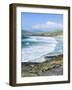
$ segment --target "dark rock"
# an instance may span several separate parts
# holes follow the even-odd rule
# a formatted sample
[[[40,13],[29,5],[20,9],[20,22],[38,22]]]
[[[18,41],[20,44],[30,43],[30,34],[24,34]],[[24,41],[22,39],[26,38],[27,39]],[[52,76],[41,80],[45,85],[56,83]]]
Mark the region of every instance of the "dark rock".
[[[53,68],[58,68],[62,65],[58,64],[56,65],[54,65]]]

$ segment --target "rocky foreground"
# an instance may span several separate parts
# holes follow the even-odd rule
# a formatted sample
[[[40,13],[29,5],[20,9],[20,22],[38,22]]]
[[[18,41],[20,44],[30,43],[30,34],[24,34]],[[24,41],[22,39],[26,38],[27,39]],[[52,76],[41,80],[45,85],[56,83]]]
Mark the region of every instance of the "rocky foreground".
[[[22,77],[27,77],[40,76],[52,76],[59,75],[63,75],[63,55],[61,54],[62,55],[53,56],[49,57],[49,56],[44,57],[45,61],[45,62],[40,63],[36,63],[32,62],[33,63],[29,62],[25,63],[26,62],[23,63],[22,61],[22,66],[21,64],[22,68],[21,66],[22,70],[21,72],[23,73],[21,73]],[[41,57],[40,59],[42,59]]]

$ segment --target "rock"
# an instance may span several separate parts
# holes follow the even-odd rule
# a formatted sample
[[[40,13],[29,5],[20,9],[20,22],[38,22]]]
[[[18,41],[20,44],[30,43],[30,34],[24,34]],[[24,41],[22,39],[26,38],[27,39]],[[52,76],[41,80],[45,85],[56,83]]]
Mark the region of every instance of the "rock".
[[[33,65],[29,65],[33,68],[35,66]]]
[[[42,74],[42,70],[41,70],[36,74],[40,76]]]
[[[58,68],[62,65],[58,64],[56,65],[54,65],[53,68]]]

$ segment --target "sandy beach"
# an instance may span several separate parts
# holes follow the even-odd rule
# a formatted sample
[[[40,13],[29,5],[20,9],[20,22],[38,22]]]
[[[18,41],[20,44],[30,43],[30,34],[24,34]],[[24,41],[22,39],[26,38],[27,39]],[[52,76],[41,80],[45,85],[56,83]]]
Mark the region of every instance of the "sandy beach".
[[[40,63],[26,62],[28,63],[24,62],[24,64],[22,61],[21,69],[22,67],[21,74],[22,77],[27,77],[40,76],[50,76],[63,75],[63,55],[62,54],[60,55],[49,57],[48,58],[47,56],[43,58],[46,59],[45,62]],[[42,59],[41,57],[40,59]],[[49,61],[49,59],[50,59],[50,60]]]

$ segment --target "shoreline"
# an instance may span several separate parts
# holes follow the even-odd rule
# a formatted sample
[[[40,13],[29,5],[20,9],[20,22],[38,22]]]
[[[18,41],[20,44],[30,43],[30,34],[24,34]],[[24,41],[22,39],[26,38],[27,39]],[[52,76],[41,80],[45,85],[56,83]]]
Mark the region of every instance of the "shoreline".
[[[22,77],[26,77],[39,76],[52,76],[59,75],[63,75],[63,55],[62,54],[60,55],[55,56],[47,57],[49,56],[44,57],[45,61],[40,63],[36,62],[38,63],[32,62],[25,62],[23,63],[22,61],[21,66],[22,70],[21,71],[21,75]],[[50,57],[51,60],[49,60]],[[40,59],[42,59],[41,57]]]

